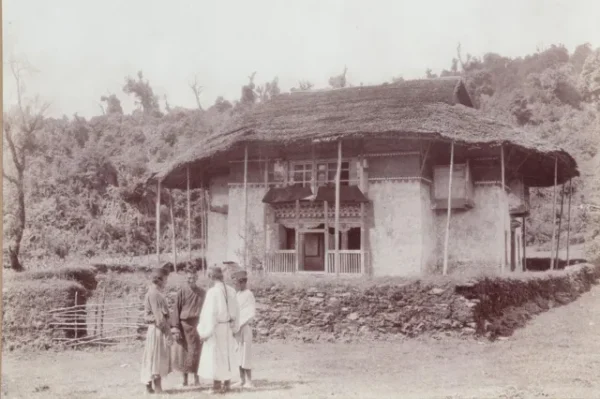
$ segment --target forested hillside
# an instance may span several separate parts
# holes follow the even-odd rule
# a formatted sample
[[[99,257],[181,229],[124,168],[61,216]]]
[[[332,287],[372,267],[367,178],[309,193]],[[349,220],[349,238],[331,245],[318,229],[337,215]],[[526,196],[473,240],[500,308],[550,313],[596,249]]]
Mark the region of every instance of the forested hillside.
[[[204,110],[198,97],[202,88],[192,84],[190,94],[198,98],[198,109],[185,109],[170,105],[155,95],[149,82],[140,73],[138,77],[124,79],[123,92],[99,98],[99,115],[89,119],[75,116],[58,119],[44,117],[42,108],[25,106],[25,99],[4,114],[4,250],[6,267],[16,260],[9,249],[20,251],[20,259],[24,266],[48,257],[89,256],[104,254],[144,254],[155,251],[154,192],[141,184],[151,164],[167,161],[210,132],[217,131],[231,116],[279,93],[278,79],[256,86],[252,75],[248,84],[241,88],[240,100],[230,101],[221,98]],[[513,59],[490,53],[478,58],[467,55],[463,57],[459,48],[449,70],[438,72],[441,76],[464,75],[472,96],[483,113],[521,126],[533,134],[538,134],[572,152],[579,163],[582,177],[573,181],[573,204],[600,203],[600,50],[583,44],[571,54],[562,46],[553,46],[527,56]],[[527,240],[531,243],[547,243],[551,235],[551,190],[536,190],[532,197],[533,208]],[[573,242],[597,243],[590,249],[600,252],[600,212],[588,213],[575,209],[573,213]],[[185,194],[173,192],[178,198],[174,203],[181,248],[185,248]],[[131,114],[124,114],[118,98],[135,96],[139,108]],[[345,73],[329,80],[332,86],[348,86]],[[164,223],[163,230],[165,250],[169,245],[169,223]],[[169,221],[169,206],[163,205],[163,220]],[[312,88],[311,83],[299,82],[299,89]],[[16,78],[22,79],[19,68],[12,65]],[[427,69],[426,76],[436,76],[435,72]],[[168,205],[169,192],[163,194]]]

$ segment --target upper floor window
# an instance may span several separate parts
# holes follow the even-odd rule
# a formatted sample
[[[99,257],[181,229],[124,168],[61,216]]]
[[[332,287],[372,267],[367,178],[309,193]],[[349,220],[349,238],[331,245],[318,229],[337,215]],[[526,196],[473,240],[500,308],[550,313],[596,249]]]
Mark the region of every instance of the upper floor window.
[[[295,162],[291,164],[290,183],[293,184],[299,184],[303,186],[312,185],[313,170],[312,169],[312,162]]]
[[[317,161],[314,165],[312,161],[304,161],[302,162],[292,162],[290,166],[289,180],[291,184],[299,184],[303,186],[311,186],[316,185],[317,187],[335,184],[335,180],[337,169],[337,161]],[[350,162],[346,161],[341,163],[340,185],[350,185]]]
[[[337,169],[337,162],[333,161],[334,162],[318,162],[316,166],[317,168],[317,186],[324,186],[330,184],[335,184],[335,180]],[[349,185],[349,162],[342,162],[341,166],[340,185]]]

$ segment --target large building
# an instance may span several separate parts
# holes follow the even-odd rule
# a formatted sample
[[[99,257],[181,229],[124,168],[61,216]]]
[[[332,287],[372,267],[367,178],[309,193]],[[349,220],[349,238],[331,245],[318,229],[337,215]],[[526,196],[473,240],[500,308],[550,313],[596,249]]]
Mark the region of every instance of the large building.
[[[524,253],[523,238],[523,221],[529,210],[529,188],[552,186],[578,175],[576,162],[569,154],[508,125],[484,117],[475,109],[463,82],[457,78],[407,81],[398,84],[282,94],[237,117],[226,129],[202,141],[179,159],[158,169],[151,179],[164,187],[184,189],[206,187],[209,193],[207,264],[234,261],[246,266],[259,263],[269,272],[302,272],[406,276],[438,272],[446,262],[450,272],[475,268],[522,270]],[[339,166],[339,204],[336,208],[336,175]]]

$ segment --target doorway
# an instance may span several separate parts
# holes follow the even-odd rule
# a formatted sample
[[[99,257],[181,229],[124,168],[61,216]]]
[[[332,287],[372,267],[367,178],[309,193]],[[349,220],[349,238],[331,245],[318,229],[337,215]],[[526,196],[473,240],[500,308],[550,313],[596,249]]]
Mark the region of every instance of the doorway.
[[[325,257],[324,232],[308,232],[303,234],[303,244],[302,248],[303,270],[308,271],[325,271]]]

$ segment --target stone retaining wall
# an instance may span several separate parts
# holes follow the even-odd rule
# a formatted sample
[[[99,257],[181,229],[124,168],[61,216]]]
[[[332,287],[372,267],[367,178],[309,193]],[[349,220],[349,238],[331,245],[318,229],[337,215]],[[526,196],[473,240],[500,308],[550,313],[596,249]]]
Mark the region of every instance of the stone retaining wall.
[[[273,339],[290,339],[308,342],[319,341],[338,341],[347,342],[363,339],[386,339],[402,337],[413,337],[427,333],[470,336],[484,335],[492,339],[497,337],[510,335],[516,328],[521,327],[534,315],[550,308],[571,302],[597,282],[600,275],[600,268],[589,265],[578,265],[565,270],[541,274],[527,273],[506,277],[489,277],[460,282],[427,283],[422,281],[414,281],[399,285],[360,287],[347,286],[312,288],[288,288],[282,285],[258,288],[253,288],[258,304],[258,315],[255,325],[255,334],[258,341]]]

